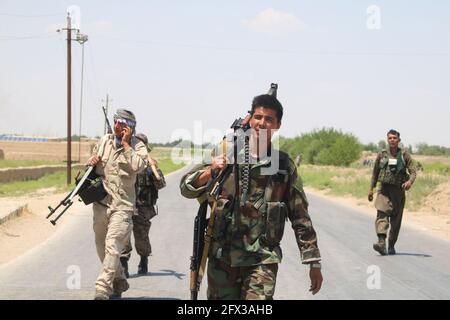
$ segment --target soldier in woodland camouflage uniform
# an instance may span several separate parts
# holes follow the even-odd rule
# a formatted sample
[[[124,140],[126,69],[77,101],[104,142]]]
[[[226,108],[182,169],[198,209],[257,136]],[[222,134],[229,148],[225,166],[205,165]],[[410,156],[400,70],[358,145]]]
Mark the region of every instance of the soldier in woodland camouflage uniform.
[[[156,202],[158,198],[158,190],[164,188],[166,184],[162,171],[157,166],[157,162],[149,156],[147,168],[137,175],[135,186],[136,194],[136,213],[133,217],[133,231],[135,242],[135,247],[137,252],[140,256],[140,262],[138,266],[138,274],[147,274],[148,270],[148,257],[152,254],[152,249],[149,238],[149,232],[151,225],[151,219],[158,214],[155,208]],[[130,240],[122,253],[120,260],[124,269],[125,274],[127,278],[129,277],[128,268],[128,261],[131,255],[132,248]],[[144,143],[147,147],[149,154],[151,150],[148,144],[148,139],[146,135],[140,133],[135,136]],[[157,170],[157,176],[152,170],[152,168]]]
[[[271,95],[261,95],[254,98],[252,105],[250,124],[252,134],[250,138],[258,141],[262,131],[267,130],[266,149],[256,153],[251,150],[250,185],[244,206],[240,204],[242,195],[240,186],[238,195],[235,191],[234,171],[225,183],[216,206],[214,228],[208,258],[208,286],[207,295],[208,299],[272,299],[274,294],[278,265],[283,260],[280,245],[286,219],[290,220],[300,252],[301,263],[310,265],[311,290],[314,295],[320,290],[322,279],[320,268],[320,255],[315,231],[308,213],[308,203],[301,182],[298,178],[296,166],[286,153],[279,152],[279,164],[276,173],[269,176],[262,171],[270,165],[274,157],[270,157],[278,151],[273,149],[270,142],[274,131],[280,128],[283,110],[279,101]],[[200,198],[208,197],[208,192],[217,174],[229,164],[226,155],[220,155],[212,158],[212,165],[200,165],[184,176],[180,184],[181,193],[188,198]],[[240,185],[243,165],[239,164]]]
[[[414,182],[416,177],[416,168],[410,155],[406,149],[401,149],[398,147],[400,140],[400,133],[392,129],[387,134],[389,150],[384,150],[379,153],[375,161],[368,198],[369,202],[373,200],[373,190],[379,181],[380,183],[375,204],[377,211],[377,215],[375,223],[376,232],[378,237],[378,242],[373,245],[373,248],[382,255],[391,254],[395,254],[395,244],[397,240],[400,229],[405,201],[405,190],[409,190]],[[386,252],[386,239],[389,227],[388,249]]]

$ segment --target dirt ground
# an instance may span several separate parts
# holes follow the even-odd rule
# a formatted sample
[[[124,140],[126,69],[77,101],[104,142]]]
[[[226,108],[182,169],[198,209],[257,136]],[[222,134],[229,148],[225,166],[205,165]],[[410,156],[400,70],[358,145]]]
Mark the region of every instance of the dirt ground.
[[[450,183],[438,187],[427,199],[428,205],[423,206],[419,211],[409,211],[405,209],[402,222],[403,224],[426,232],[435,237],[449,241],[450,241]],[[349,196],[343,197],[334,196],[327,194],[327,190],[319,190],[311,188],[305,188],[305,192],[308,194],[312,194],[332,200],[357,209],[365,214],[372,216],[375,222],[376,210],[372,202],[366,201]]]
[[[66,193],[55,193],[48,195],[50,193],[55,191],[51,189],[43,189],[38,192],[24,197],[0,197],[0,208],[11,207],[13,202],[18,206],[22,204],[28,204],[28,211],[25,211],[20,217],[14,218],[0,225],[0,265],[9,261],[19,256],[48,238],[53,234],[58,226],[54,226],[45,218],[49,211],[47,205],[56,206],[62,200]]]

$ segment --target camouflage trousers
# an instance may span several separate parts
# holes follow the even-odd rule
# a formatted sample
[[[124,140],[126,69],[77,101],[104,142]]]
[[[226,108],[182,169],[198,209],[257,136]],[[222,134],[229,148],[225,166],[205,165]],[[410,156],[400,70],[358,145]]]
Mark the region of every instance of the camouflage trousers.
[[[151,225],[150,219],[156,215],[156,212],[152,205],[151,207],[138,208],[138,214],[133,216],[133,231],[135,243],[135,247],[138,255],[147,257],[151,255],[152,251],[151,244],[149,238],[149,232]],[[129,240],[122,252],[121,257],[129,260],[132,250],[131,239]]]
[[[207,273],[208,283],[207,296],[208,300],[273,300],[274,293],[278,268],[278,264],[266,264],[244,267],[232,267],[217,259],[213,258],[208,260],[208,268]]]
[[[132,228],[132,218],[133,211],[125,211],[115,210],[94,202],[93,207],[93,227],[95,235],[95,240],[97,253],[102,264],[102,269],[95,283],[96,291],[109,296],[113,293],[115,284],[126,281],[124,272],[120,262],[120,254],[123,250],[130,237]]]
[[[401,225],[405,200],[405,191],[400,187],[383,183],[378,191],[376,200],[375,201],[375,206],[377,210],[377,215],[375,225],[377,235],[387,235],[389,229],[389,246],[394,246],[397,241]]]

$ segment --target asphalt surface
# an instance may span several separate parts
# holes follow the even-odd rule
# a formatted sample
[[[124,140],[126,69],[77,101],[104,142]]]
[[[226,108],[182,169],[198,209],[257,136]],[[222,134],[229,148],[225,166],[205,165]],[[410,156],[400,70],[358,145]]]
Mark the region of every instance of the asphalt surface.
[[[371,248],[375,239],[373,217],[328,200],[309,195],[310,213],[317,233],[322,256],[324,283],[321,291],[313,297],[308,291],[309,285],[308,267],[301,264],[298,249],[289,222],[286,226],[282,247],[284,257],[279,269],[274,299],[450,299],[450,242],[437,239],[415,229],[402,226],[395,256],[380,256]],[[23,255],[0,267],[0,299],[94,299],[94,283],[101,267],[95,249],[91,207],[78,202],[61,219],[53,236]],[[189,299],[189,264],[192,251],[192,232],[193,222],[198,206],[197,201],[183,198],[179,191],[179,181],[184,169],[167,176],[167,187],[160,191],[159,214],[153,220],[150,232],[153,254],[149,260],[149,274],[144,276],[136,275],[139,260],[134,251],[130,262],[130,289],[123,294],[123,299],[147,299],[152,300]],[[199,299],[206,299],[206,276],[199,295]]]

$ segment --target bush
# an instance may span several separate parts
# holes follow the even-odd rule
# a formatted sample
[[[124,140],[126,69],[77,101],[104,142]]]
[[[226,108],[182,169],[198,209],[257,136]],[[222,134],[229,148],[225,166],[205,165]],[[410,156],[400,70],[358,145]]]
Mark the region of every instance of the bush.
[[[442,155],[446,156],[450,156],[450,148],[445,147],[436,145],[429,145],[425,143],[420,143],[416,145],[417,152],[416,153],[420,155],[443,156]]]
[[[354,135],[342,132],[333,128],[325,128],[303,134],[294,138],[280,138],[280,148],[293,158],[302,153],[304,162],[310,164],[330,165],[341,166],[348,166],[353,162],[360,158],[362,150],[362,146]]]

